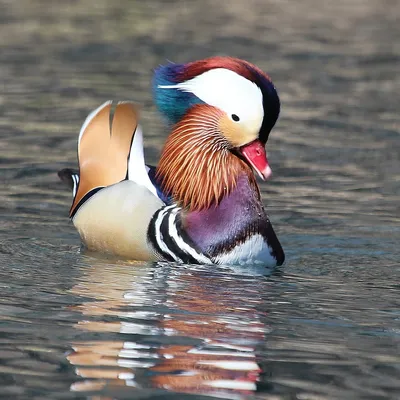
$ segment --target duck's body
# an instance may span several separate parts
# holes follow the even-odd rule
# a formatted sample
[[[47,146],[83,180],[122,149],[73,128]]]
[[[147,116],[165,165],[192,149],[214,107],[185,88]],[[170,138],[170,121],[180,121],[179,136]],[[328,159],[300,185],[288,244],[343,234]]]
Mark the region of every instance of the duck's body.
[[[261,263],[267,266],[282,265],[284,254],[265,211],[251,166],[266,178],[270,171],[265,155],[264,145],[270,128],[259,108],[265,106],[265,98],[251,98],[259,95],[255,83],[248,84],[234,68],[252,68],[246,63],[236,59],[214,58],[208,60],[211,69],[204,69],[204,60],[186,70],[202,69],[192,78],[186,74],[184,85],[170,80],[177,66],[163,67],[156,77],[157,87],[168,94],[169,100],[156,91],[155,99],[160,109],[175,125],[166,143],[157,169],[145,165],[143,154],[142,133],[138,124],[136,107],[130,103],[119,103],[112,115],[112,103],[107,102],[89,115],[81,130],[78,143],[79,175],[69,170],[59,171],[60,178],[70,181],[73,187],[74,199],[70,215],[86,246],[90,249],[110,253],[131,259],[152,261],[161,260],[189,263],[240,265]],[[244,87],[240,90],[234,89],[230,96],[250,94],[250,107],[245,103],[245,110],[241,113],[242,100],[228,102],[228,108],[233,105],[243,121],[238,127],[235,114],[228,120],[224,100],[219,97],[210,98],[206,91],[209,84],[218,92],[218,84],[206,71],[219,71],[223,87],[233,82]],[[234,63],[224,68],[226,61]],[[256,68],[254,74],[262,73]]]

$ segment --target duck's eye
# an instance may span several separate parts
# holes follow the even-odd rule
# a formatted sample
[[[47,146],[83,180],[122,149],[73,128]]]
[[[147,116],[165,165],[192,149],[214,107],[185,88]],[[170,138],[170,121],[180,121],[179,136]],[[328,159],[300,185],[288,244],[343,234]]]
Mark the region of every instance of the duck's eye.
[[[231,117],[233,121],[238,122],[240,121],[240,119],[238,115],[234,114],[232,114]]]

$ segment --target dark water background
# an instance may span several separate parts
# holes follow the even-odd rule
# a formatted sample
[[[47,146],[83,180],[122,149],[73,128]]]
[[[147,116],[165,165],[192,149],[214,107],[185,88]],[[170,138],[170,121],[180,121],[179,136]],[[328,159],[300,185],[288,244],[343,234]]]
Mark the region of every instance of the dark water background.
[[[0,364],[0,399],[197,399],[204,395],[233,399],[383,399],[400,397],[400,200],[400,2],[395,0],[323,0],[173,1],[62,1],[0,0],[0,8]],[[71,200],[68,191],[57,181],[56,170],[76,164],[76,141],[80,126],[89,111],[108,99],[135,100],[143,105],[143,120],[148,160],[156,162],[166,133],[151,101],[150,86],[152,68],[168,60],[185,62],[217,54],[233,55],[253,61],[270,74],[279,90],[283,106],[281,117],[269,140],[268,150],[274,178],[261,186],[265,202],[287,255],[287,263],[270,276],[220,267],[132,264],[80,252],[80,240],[67,216]]]

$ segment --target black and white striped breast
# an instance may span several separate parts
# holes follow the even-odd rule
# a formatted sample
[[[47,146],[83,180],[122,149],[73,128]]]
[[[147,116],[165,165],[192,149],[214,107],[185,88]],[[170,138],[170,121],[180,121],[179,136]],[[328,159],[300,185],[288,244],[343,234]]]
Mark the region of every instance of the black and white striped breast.
[[[201,252],[195,244],[188,236],[183,229],[180,214],[181,208],[175,205],[169,205],[161,208],[154,214],[149,224],[147,235],[148,241],[156,252],[163,260],[187,263],[202,264],[213,264],[212,260]]]

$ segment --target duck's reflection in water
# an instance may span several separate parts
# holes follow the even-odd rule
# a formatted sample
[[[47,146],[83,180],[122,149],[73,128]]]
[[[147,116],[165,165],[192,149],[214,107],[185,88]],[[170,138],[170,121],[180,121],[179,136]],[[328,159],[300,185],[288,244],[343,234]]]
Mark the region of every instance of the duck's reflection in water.
[[[106,388],[112,389],[115,385],[139,389],[148,388],[161,388],[177,392],[198,393],[230,398],[240,398],[255,391],[260,371],[257,361],[256,347],[264,341],[267,328],[261,320],[263,312],[259,308],[262,290],[265,290],[265,280],[259,276],[243,276],[226,269],[213,267],[175,266],[164,264],[153,265],[109,264],[102,262],[92,262],[80,282],[71,290],[75,295],[94,298],[77,306],[84,318],[77,324],[77,328],[88,332],[89,339],[73,343],[73,350],[67,358],[75,366],[77,374],[84,379],[72,384],[71,391],[101,391]]]

